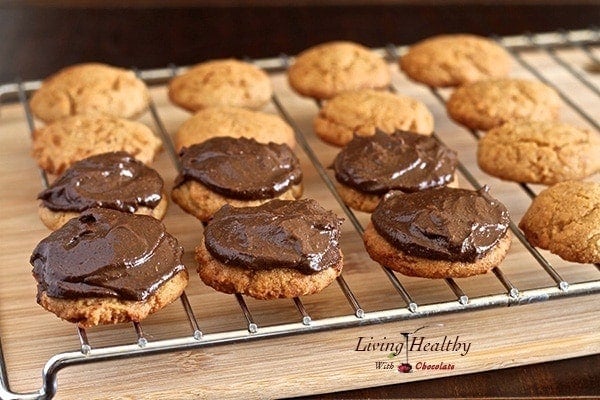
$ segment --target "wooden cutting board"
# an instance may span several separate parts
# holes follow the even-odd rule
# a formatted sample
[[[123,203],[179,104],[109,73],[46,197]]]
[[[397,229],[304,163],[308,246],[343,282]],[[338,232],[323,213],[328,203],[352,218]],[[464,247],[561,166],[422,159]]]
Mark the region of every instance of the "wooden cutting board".
[[[545,288],[534,303],[474,310],[458,306],[459,312],[436,314],[436,304],[457,302],[456,295],[443,280],[430,280],[397,276],[421,309],[432,311],[430,316],[409,313],[390,322],[387,318],[361,325],[359,321],[344,328],[273,338],[254,340],[251,334],[242,342],[67,368],[59,373],[57,399],[99,398],[266,398],[296,396],[441,377],[600,353],[600,294],[594,294],[546,300]],[[80,349],[76,328],[40,308],[35,301],[35,285],[28,259],[34,246],[49,233],[37,217],[36,195],[42,188],[35,162],[30,157],[29,131],[22,105],[4,102],[0,108],[0,334],[11,390],[20,394],[40,389],[42,368],[54,354]],[[187,295],[205,336],[246,329],[247,323],[234,296],[218,293],[203,285],[194,270],[193,250],[203,232],[200,223],[171,204],[164,222],[168,230],[179,239],[186,250],[184,261],[192,273]],[[531,201],[518,185],[491,178],[477,168],[475,160],[476,139],[467,131],[449,121],[443,107],[429,89],[409,82],[392,62],[393,83],[400,93],[422,100],[434,113],[438,137],[459,153],[459,157],[479,182],[490,184],[493,194],[505,203],[517,223]],[[406,309],[406,303],[390,283],[384,271],[366,255],[360,237],[346,217],[341,243],[345,258],[344,278],[368,317]],[[338,150],[319,141],[312,131],[312,120],[319,109],[315,103],[291,92],[283,73],[272,73],[276,95],[305,136],[323,166],[329,166]],[[523,51],[521,55],[592,116],[598,118],[600,99],[541,50]],[[522,293],[557,285],[516,238],[501,270]],[[190,326],[182,306],[178,301],[143,322],[143,331],[150,342],[191,336]],[[336,317],[353,319],[353,311],[337,283],[320,293],[302,299],[315,327]],[[245,300],[259,328],[297,323],[302,319],[291,300],[261,301]],[[325,207],[344,214],[304,152],[297,148],[305,175],[305,196],[315,198]],[[92,349],[136,343],[137,338],[130,324],[89,329],[87,333]],[[474,304],[485,296],[506,297],[506,289],[493,274],[455,281]],[[563,278],[571,284],[600,280],[600,272],[596,266],[567,263],[545,251],[541,251]],[[152,97],[167,131],[172,135],[189,114],[168,103],[164,84],[151,87]],[[560,49],[559,54],[578,70],[586,71],[591,59],[579,48]],[[162,153],[154,164],[171,189],[176,172],[166,152]],[[561,119],[584,126],[590,124],[566,104]],[[400,373],[397,368],[406,358],[407,350],[413,373]],[[514,77],[532,78],[531,73],[515,62]],[[149,112],[140,121],[156,128]],[[585,74],[598,87],[600,83],[599,75]],[[364,225],[370,216],[357,212],[358,220]],[[419,330],[409,337],[408,347],[401,333]],[[471,187],[461,175],[458,183],[463,187]],[[277,113],[274,104],[264,110]]]

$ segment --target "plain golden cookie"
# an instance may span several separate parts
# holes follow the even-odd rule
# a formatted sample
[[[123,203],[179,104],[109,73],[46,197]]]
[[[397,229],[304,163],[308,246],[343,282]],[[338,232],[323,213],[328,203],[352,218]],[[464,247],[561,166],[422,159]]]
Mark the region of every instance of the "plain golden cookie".
[[[290,298],[307,295],[319,292],[332,283],[341,273],[343,266],[343,260],[341,250],[339,262],[333,266],[314,274],[306,275],[294,269],[282,268],[259,270],[253,270],[225,264],[215,259],[208,251],[203,240],[196,249],[195,256],[198,266],[198,272],[203,282],[217,290],[228,294],[241,293],[262,300],[282,298]]]
[[[430,135],[434,129],[434,120],[431,113],[424,104],[419,101],[409,97],[383,91],[367,90],[362,90],[343,93],[327,101],[320,110],[313,123],[315,133],[326,142],[338,146],[343,146],[352,140],[354,133],[364,136],[374,135],[377,129],[389,134],[399,130],[412,132],[426,135]]]
[[[449,116],[455,121],[471,129],[488,130],[505,123],[525,120],[534,121],[552,121],[558,119],[561,102],[560,97],[554,89],[540,82],[520,79],[494,79],[478,81],[463,85],[454,91],[446,105]]]
[[[600,183],[594,182],[568,181],[559,183],[544,190],[535,198],[519,224],[529,242],[534,246],[546,249],[568,261],[583,263],[600,263]]]
[[[231,107],[209,107],[198,112],[182,124],[175,136],[175,142],[178,150],[207,140],[214,137],[228,136],[237,138],[241,137],[252,138],[261,143],[275,142],[279,144],[284,143],[293,148],[295,147],[295,138],[293,129],[277,115]]]
[[[568,180],[580,179],[600,171],[600,136],[590,130],[576,127],[564,123],[546,122],[510,122],[491,130],[479,141],[477,157],[478,163],[482,170],[491,175],[507,180],[519,182],[538,183],[549,185]]]
[[[189,180],[174,188],[171,193],[172,200],[188,213],[194,216],[203,222],[207,222],[213,215],[217,211],[225,204],[229,204],[235,207],[257,206],[272,200],[272,198],[257,200],[241,200],[224,196],[211,190],[201,183],[193,180]],[[294,200],[300,197],[302,193],[302,184],[293,186],[275,198],[283,200]]]
[[[77,115],[58,120],[33,132],[33,139],[32,156],[36,159],[39,166],[46,171],[53,174],[60,174],[75,162],[95,154],[117,151],[125,151],[144,163],[150,163],[161,148],[161,142],[147,126],[141,123],[113,117]]]
[[[441,35],[429,38],[412,45],[406,54],[400,58],[400,67],[410,79],[434,87],[444,87],[459,86],[466,83],[489,78],[499,78],[507,76],[511,67],[511,59],[509,54],[499,45],[493,41],[483,37],[467,34],[455,34],[451,35]]]
[[[54,211],[40,203],[38,210],[39,215],[41,220],[48,229],[52,230],[56,230],[58,229],[71,219],[80,216],[80,212],[60,211]],[[146,215],[154,217],[155,219],[162,220],[168,208],[168,202],[166,194],[163,192],[162,199],[156,207],[152,208],[141,206],[136,210],[135,214],[142,215]]]
[[[67,299],[50,297],[44,290],[38,296],[38,303],[47,310],[55,314],[62,319],[75,323],[84,328],[106,324],[114,324],[133,321],[137,322],[143,320],[149,315],[163,308],[180,297],[188,283],[188,273],[185,269],[172,277],[144,301],[135,301],[96,297],[77,299]]]
[[[512,236],[509,230],[484,257],[473,262],[463,262],[457,261],[435,260],[409,255],[397,249],[380,235],[370,222],[363,235],[363,240],[367,251],[371,258],[382,265],[405,275],[428,278],[459,278],[483,274],[500,264],[507,254],[511,244]]]
[[[288,70],[288,80],[291,87],[301,95],[318,99],[329,99],[342,92],[369,88],[378,89],[387,87],[391,81],[391,75],[387,64],[381,57],[362,45],[344,41],[337,41],[322,44],[312,47],[302,52],[296,57],[295,61]]]
[[[193,112],[212,106],[229,106],[256,109],[262,107],[270,100],[272,93],[272,86],[268,75],[259,68],[251,64],[233,59],[208,61],[198,64],[170,81],[168,89],[168,94],[171,101],[183,108]]]
[[[41,86],[33,95],[30,102],[31,110],[36,117],[47,123],[65,117],[79,114],[92,115],[105,115],[126,118],[135,118],[147,109],[150,97],[144,82],[137,78],[132,71],[97,63],[86,63],[65,68],[43,81]]]

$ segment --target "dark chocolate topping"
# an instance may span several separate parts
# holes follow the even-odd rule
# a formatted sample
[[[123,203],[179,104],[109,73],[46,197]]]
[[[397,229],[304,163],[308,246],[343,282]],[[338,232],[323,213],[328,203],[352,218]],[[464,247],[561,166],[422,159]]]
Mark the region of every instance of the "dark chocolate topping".
[[[67,211],[80,212],[93,207],[109,208],[133,213],[141,206],[152,208],[156,207],[162,199],[163,181],[156,171],[148,167],[125,152],[120,151],[95,155],[79,161],[75,163],[58,178],[45,190],[38,195],[38,199],[42,200],[44,206],[55,211]]]
[[[503,204],[489,195],[487,187],[474,191],[444,187],[406,194],[399,192],[393,192],[382,201],[372,215],[371,219],[375,228],[380,235],[400,250],[410,255],[432,259],[468,262],[473,262],[487,254],[506,233],[509,223],[508,211]]]
[[[222,263],[252,269],[293,268],[305,274],[313,274],[335,265],[340,261],[340,256],[338,243],[340,234],[339,228],[342,222],[333,212],[323,209],[315,200],[306,199],[293,201],[274,200],[259,206],[238,208],[226,205],[219,210],[205,228],[205,246],[213,257]]]
[[[265,144],[259,143],[253,139],[243,138],[217,137],[181,150],[180,154],[182,167],[182,171],[175,184],[179,185],[188,180],[194,180],[204,185],[215,192],[228,197],[246,200],[254,200],[274,198],[286,191],[292,186],[301,182],[302,174],[298,160],[288,145],[272,143]]]
[[[457,154],[433,138],[409,132],[397,131],[390,135],[378,130],[373,136],[361,136],[357,135],[338,153],[333,164],[336,179],[341,183],[365,193],[383,194],[391,190],[400,190],[406,192],[411,192],[439,186],[444,186],[454,179],[454,173],[457,163]]]
[[[181,259],[183,249],[174,237],[166,232],[161,222],[151,217],[131,214],[103,208],[93,208],[82,213],[78,218],[74,218],[42,240],[33,251],[30,261],[33,266],[33,274],[37,281],[39,292],[44,291],[51,297],[73,299],[91,297],[112,297],[124,300],[144,300],[153,293],[170,278],[184,269]]]

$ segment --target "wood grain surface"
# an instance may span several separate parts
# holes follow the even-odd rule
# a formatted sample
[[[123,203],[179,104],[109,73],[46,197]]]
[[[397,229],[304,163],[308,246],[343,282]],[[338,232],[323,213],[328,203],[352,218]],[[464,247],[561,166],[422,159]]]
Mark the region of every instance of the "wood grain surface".
[[[86,398],[267,398],[297,396],[433,379],[600,353],[600,323],[599,294],[514,306],[448,314],[285,337],[209,347],[195,350],[67,368],[59,374],[57,399]],[[35,285],[28,260],[32,249],[48,232],[37,217],[36,194],[42,189],[34,161],[30,157],[29,131],[21,105],[9,103],[0,107],[0,235],[0,335],[12,391],[21,393],[39,389],[43,365],[55,354],[80,348],[75,327],[42,310],[35,302]],[[440,103],[427,88],[408,82],[392,62],[393,84],[402,93],[422,100],[433,112],[439,137],[458,152],[461,160],[479,181],[491,185],[493,194],[507,205],[515,222],[519,220],[531,200],[517,185],[488,177],[475,164],[475,140],[469,132],[449,121]],[[345,258],[344,278],[367,313],[407,307],[379,266],[369,259],[355,230],[346,219],[341,242]],[[207,334],[244,329],[247,324],[234,297],[216,292],[202,284],[193,271],[187,293],[202,330]],[[456,338],[471,345],[466,355],[448,351],[410,351],[414,373],[401,374],[395,369],[378,369],[379,362],[401,363],[400,356],[390,358],[390,351],[362,351],[359,343],[402,340],[401,332],[411,332],[423,326],[422,337],[433,343]],[[272,74],[276,94],[307,139],[322,165],[329,166],[338,150],[319,141],[310,128],[318,107],[313,101],[297,96],[288,88],[284,74]],[[522,55],[569,96],[570,100],[597,117],[600,101],[592,92],[553,62],[543,51],[529,51]],[[510,253],[500,269],[522,291],[555,285],[520,242],[514,240]],[[149,341],[188,336],[191,330],[181,303],[174,303],[141,323]],[[179,239],[186,250],[183,262],[194,271],[193,249],[203,231],[200,223],[172,203],[165,219],[166,228]],[[337,283],[320,293],[302,299],[314,321],[353,313]],[[298,322],[301,318],[291,300],[262,301],[246,300],[259,327]],[[456,301],[456,296],[443,281],[397,276],[419,305]],[[305,196],[317,199],[323,206],[344,214],[301,148],[296,149],[305,174]],[[89,329],[88,334],[92,348],[135,343],[136,335],[130,324]],[[567,282],[574,283],[600,279],[597,266],[568,263],[546,252],[542,252]],[[150,90],[167,131],[172,135],[189,114],[168,103],[165,86],[156,86]],[[503,295],[507,290],[490,274],[456,281],[471,299],[492,294]],[[559,54],[581,72],[589,67],[590,59],[580,48],[562,49]],[[170,188],[177,172],[164,151],[154,163]],[[566,104],[560,118],[581,125],[590,125]],[[433,365],[441,363],[454,366],[453,370],[416,370],[418,362]],[[531,73],[515,64],[513,76],[531,78]],[[140,120],[155,129],[150,114]],[[358,213],[358,220],[365,225],[369,215]],[[459,182],[462,187],[470,186],[461,175]],[[272,103],[264,111],[277,112]],[[597,85],[600,81],[597,75],[589,75]]]

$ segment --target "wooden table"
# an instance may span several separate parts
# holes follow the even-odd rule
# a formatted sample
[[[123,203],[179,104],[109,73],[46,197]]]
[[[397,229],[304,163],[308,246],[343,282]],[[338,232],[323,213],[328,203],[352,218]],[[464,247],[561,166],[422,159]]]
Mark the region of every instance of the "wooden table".
[[[537,364],[520,367],[449,378],[441,378],[436,380],[402,384],[326,394],[311,397],[307,399],[336,399],[341,398],[352,399],[437,398],[469,397],[467,398],[548,397],[565,398],[569,397],[588,398],[598,398],[600,391],[600,355],[591,356],[553,362]]]

